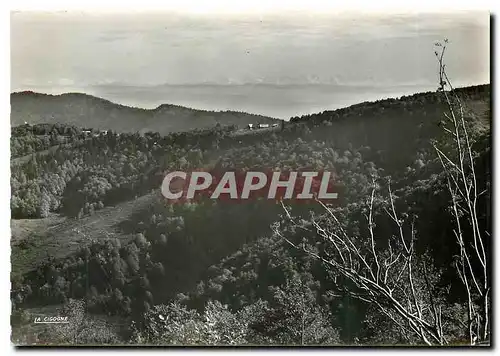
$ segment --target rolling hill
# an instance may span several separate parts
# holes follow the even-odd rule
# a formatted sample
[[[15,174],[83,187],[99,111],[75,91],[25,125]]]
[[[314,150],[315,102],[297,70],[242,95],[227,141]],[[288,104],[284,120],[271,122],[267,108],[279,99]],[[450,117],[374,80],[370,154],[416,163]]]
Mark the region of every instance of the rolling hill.
[[[154,109],[142,109],[116,104],[104,99],[81,93],[70,93],[58,95],[51,95],[32,92],[18,92],[11,94],[11,125],[15,126],[24,124],[55,123],[89,127],[100,129],[108,129],[118,132],[142,132],[153,131],[161,134],[213,127],[218,123],[223,126],[230,125],[235,125],[241,128],[250,123],[272,123],[278,120],[269,117],[233,111],[218,111],[220,112],[198,110],[169,104],[163,104]]]

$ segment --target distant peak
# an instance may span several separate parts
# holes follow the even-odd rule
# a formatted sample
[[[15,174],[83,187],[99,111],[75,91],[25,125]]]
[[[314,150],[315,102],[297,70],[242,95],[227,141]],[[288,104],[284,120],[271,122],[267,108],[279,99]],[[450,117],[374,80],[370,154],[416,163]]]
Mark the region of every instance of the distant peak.
[[[17,95],[34,96],[39,96],[48,95],[46,94],[40,93],[29,90],[27,90],[25,91],[14,92],[10,94],[13,96]]]
[[[161,110],[171,108],[175,105],[169,104],[164,104],[166,103],[162,104],[161,104],[154,109],[155,110]]]

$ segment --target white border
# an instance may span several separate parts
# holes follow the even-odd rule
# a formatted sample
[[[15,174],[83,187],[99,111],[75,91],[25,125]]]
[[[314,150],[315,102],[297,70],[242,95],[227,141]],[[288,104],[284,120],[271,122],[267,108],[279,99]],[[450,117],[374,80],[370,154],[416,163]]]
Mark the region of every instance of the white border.
[[[280,12],[290,10],[295,11],[334,12],[349,10],[392,11],[410,10],[415,11],[439,11],[448,12],[452,9],[459,10],[487,10],[492,9],[494,1],[482,0],[469,1],[465,0],[445,1],[439,0],[435,1],[415,0],[402,1],[396,0],[380,0],[376,1],[358,0],[345,1],[341,0],[223,0],[164,0],[160,1],[150,0],[133,1],[127,0],[117,2],[92,0],[86,1],[76,1],[48,0],[42,2],[35,0],[20,0],[12,3],[11,9],[28,10],[90,10],[94,11],[97,9],[107,11],[132,11],[152,9],[156,10],[160,9],[188,13],[237,13],[260,12]]]

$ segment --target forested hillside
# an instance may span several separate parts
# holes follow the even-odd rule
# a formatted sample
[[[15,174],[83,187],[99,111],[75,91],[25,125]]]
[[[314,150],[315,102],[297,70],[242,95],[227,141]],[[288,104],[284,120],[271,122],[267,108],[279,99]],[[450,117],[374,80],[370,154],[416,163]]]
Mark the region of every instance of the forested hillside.
[[[233,125],[242,128],[248,124],[279,122],[273,118],[241,112],[227,111],[216,112],[192,109],[174,105],[164,104],[149,110],[115,104],[107,100],[84,94],[72,93],[57,95],[52,95],[30,92],[20,92],[11,94],[11,122],[13,126],[21,125],[27,122],[32,125],[39,124],[58,124],[80,126],[84,123],[86,127],[104,130],[111,130],[119,132],[157,132],[163,135],[173,132],[178,132],[213,127],[218,124],[224,126]]]
[[[12,166],[11,219],[41,219],[49,228],[13,238],[13,261],[30,261],[29,267],[12,270],[13,340],[22,343],[120,343],[212,345],[283,345],[426,344],[425,338],[393,314],[380,312],[395,307],[390,303],[381,307],[372,301],[372,293],[345,276],[360,268],[355,263],[345,270],[326,262],[339,253],[344,261],[353,257],[337,247],[332,236],[348,236],[361,244],[351,251],[370,251],[369,239],[382,250],[379,258],[402,272],[415,262],[414,282],[423,297],[415,302],[407,290],[394,287],[394,296],[415,305],[419,320],[433,320],[438,310],[443,338],[432,344],[467,344],[467,294],[455,270],[460,253],[455,233],[454,197],[448,191],[449,178],[435,147],[453,157],[453,142],[443,129],[450,106],[443,91],[355,105],[344,109],[293,118],[280,131],[234,136],[233,128],[222,125],[209,128],[180,114],[186,109],[168,107],[149,112],[134,109],[134,121],[129,121],[125,108],[105,108],[113,113],[108,121],[95,114],[95,122],[85,121],[86,126],[109,131],[87,136],[77,127],[84,110],[55,129],[34,125],[39,135],[14,126],[11,141],[13,157],[33,154],[29,160]],[[333,171],[343,193],[341,205],[329,208],[318,203],[298,204],[259,200],[236,203],[209,200],[171,205],[158,194],[165,172],[199,169],[210,170],[252,169]],[[474,155],[470,156],[480,194],[477,203],[477,230],[491,232],[491,178],[490,85],[481,85],[446,93],[463,104],[463,116]],[[80,328],[68,330],[55,327],[31,334],[24,326],[36,308],[74,304],[83,301]],[[49,231],[57,218],[74,227],[75,235],[83,234],[76,251],[64,249],[58,256],[31,257],[40,248],[34,239],[57,234]],[[128,216],[88,236],[79,229],[82,219],[102,219],[102,213],[149,194],[152,202],[138,207]],[[22,104],[14,113],[15,122],[51,122],[38,107]],[[175,109],[189,125],[140,124],[141,120],[154,123],[158,113]],[[121,320],[120,327],[98,325],[105,339],[88,331],[97,326],[87,316],[103,315]],[[242,114],[236,123],[230,113],[217,113],[219,123],[232,124],[271,120]],[[392,254],[408,242],[412,247],[407,252],[414,260]],[[458,216],[467,236],[467,213]],[[156,133],[122,133],[140,127]],[[410,240],[393,240],[402,233],[411,235]],[[197,126],[205,129],[172,133]],[[45,153],[46,149],[63,142],[67,143]],[[375,267],[378,258],[364,263]],[[34,103],[49,99],[29,97]],[[67,117],[67,108],[55,113]],[[38,113],[27,118],[25,110]],[[489,255],[490,244],[483,246]],[[481,270],[479,263],[470,268]]]

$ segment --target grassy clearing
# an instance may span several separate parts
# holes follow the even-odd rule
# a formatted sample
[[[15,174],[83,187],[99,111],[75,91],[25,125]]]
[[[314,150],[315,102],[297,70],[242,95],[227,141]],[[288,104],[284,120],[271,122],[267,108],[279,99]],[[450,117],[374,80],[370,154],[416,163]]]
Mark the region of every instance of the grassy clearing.
[[[45,219],[27,219],[11,221],[11,250],[12,274],[23,274],[36,268],[50,257],[61,258],[73,253],[81,246],[88,243],[93,239],[104,239],[117,238],[128,241],[133,238],[133,234],[124,234],[118,227],[120,223],[126,220],[136,211],[140,210],[153,203],[160,196],[155,192],[121,204],[113,207],[108,207],[96,212],[91,216],[78,220],[53,215]]]

